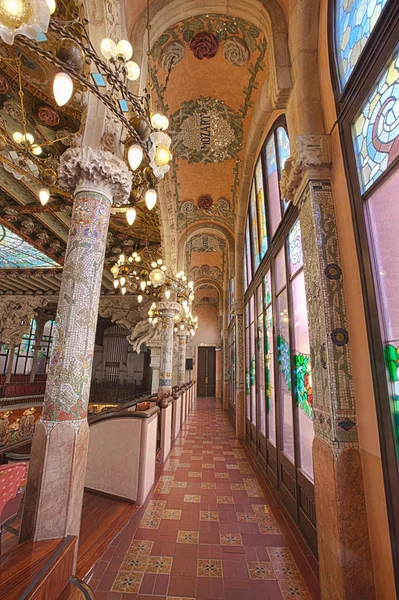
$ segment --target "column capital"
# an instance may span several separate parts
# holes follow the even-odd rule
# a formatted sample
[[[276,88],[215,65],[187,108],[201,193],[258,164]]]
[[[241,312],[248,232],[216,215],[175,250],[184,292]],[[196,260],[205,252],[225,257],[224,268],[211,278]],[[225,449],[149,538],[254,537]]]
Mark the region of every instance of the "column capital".
[[[298,135],[292,154],[286,161],[282,173],[280,184],[282,196],[297,205],[304,186],[309,179],[324,179],[329,178],[330,174],[329,170],[331,163],[331,139],[329,135]]]
[[[93,149],[85,146],[68,149],[60,158],[59,177],[60,187],[69,192],[73,193],[82,188],[86,190],[101,191],[110,197],[116,206],[126,203],[130,195],[132,183],[132,173],[124,161],[107,151]]]
[[[181,312],[181,306],[178,302],[166,301],[162,301],[164,302],[159,302],[157,307],[159,312],[163,314],[177,314]]]
[[[232,305],[232,312],[235,314],[243,314],[244,310],[244,304],[243,300],[236,300]]]

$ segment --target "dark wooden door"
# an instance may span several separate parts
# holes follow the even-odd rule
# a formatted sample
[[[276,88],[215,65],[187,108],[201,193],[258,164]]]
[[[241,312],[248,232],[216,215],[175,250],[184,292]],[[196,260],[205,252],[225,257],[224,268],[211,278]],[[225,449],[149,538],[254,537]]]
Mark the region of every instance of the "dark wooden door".
[[[197,397],[215,397],[216,387],[216,354],[215,347],[199,347],[198,352],[197,386]]]

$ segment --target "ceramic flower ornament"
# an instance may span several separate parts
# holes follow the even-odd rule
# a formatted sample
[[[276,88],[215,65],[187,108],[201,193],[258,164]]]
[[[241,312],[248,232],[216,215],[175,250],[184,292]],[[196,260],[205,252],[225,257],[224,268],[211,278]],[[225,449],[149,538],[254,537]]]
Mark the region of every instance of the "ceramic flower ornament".
[[[165,133],[159,131],[151,134],[150,137],[152,144],[151,148],[149,152],[150,164],[155,176],[159,179],[163,178],[170,168],[169,162],[172,158],[172,154],[170,152],[171,138]]]
[[[0,36],[3,41],[9,45],[13,44],[16,35],[23,35],[31,39],[36,39],[41,32],[47,32],[50,18],[50,8],[47,0],[0,0]]]

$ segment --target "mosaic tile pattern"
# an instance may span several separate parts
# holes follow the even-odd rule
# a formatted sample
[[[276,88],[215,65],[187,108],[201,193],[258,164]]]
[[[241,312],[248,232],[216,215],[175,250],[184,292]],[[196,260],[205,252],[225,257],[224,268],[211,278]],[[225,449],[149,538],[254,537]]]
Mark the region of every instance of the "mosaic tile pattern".
[[[99,599],[104,600],[254,600],[272,599],[319,600],[318,584],[298,546],[292,542],[292,533],[287,527],[272,497],[267,495],[257,478],[254,470],[249,478],[238,469],[230,469],[227,478],[219,477],[227,474],[226,464],[237,465],[248,457],[237,440],[226,416],[213,401],[197,401],[194,412],[187,421],[175,445],[173,462],[169,460],[148,503],[137,513],[96,565],[89,582]],[[201,458],[201,464],[214,464],[216,468],[193,471],[184,466],[194,453]],[[215,459],[224,456],[223,462]]]

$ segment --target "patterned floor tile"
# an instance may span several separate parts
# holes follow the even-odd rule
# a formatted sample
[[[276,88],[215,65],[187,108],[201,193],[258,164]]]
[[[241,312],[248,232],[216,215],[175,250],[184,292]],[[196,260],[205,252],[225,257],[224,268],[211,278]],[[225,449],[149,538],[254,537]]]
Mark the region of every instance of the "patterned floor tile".
[[[183,489],[187,488],[188,481],[173,481],[171,486],[172,488]]]
[[[304,583],[296,582],[283,581],[279,581],[278,584],[282,595],[284,600],[311,600],[311,598]]]
[[[245,491],[246,489],[244,484],[238,483],[234,483],[230,484],[232,490],[237,491]]]
[[[240,533],[220,533],[220,542],[222,546],[242,546],[243,544],[242,540],[241,535]]]
[[[135,539],[129,547],[127,555],[131,555],[131,554],[135,555],[139,554],[149,556],[151,552],[154,542],[149,540],[143,540]]]
[[[232,496],[217,496],[217,503],[220,504],[234,504],[234,501]]]
[[[292,554],[289,549],[290,548],[284,547],[268,547],[267,549],[270,560],[273,565],[277,567],[287,565],[295,565],[295,561]]]
[[[212,522],[218,521],[218,513],[215,511],[200,511],[200,521],[214,521]]]
[[[150,573],[167,574],[171,572],[172,565],[173,561],[173,557],[155,556],[150,556],[147,563],[146,567],[145,572]]]
[[[216,490],[216,484],[211,482],[202,482],[201,485],[201,489]]]
[[[236,513],[238,522],[249,523],[257,523],[257,518],[255,514],[239,512]]]
[[[200,503],[201,499],[201,496],[199,495],[185,494],[184,497],[184,502],[193,503]]]
[[[247,564],[249,573],[251,579],[256,580],[275,580],[276,578],[272,564],[268,562],[249,561]]]
[[[197,575],[200,577],[216,577],[220,578],[223,577],[222,562],[221,560],[211,559],[197,559]]]
[[[161,518],[167,520],[181,520],[182,510],[178,509],[164,509],[162,512]]]
[[[158,529],[160,525],[161,521],[161,517],[147,517],[145,515],[139,525],[139,528],[146,529]]]
[[[183,531],[179,530],[177,536],[177,543],[190,544],[198,544],[199,542],[199,531]]]
[[[214,469],[215,467],[216,466],[212,463],[206,463],[202,464],[201,468],[206,469]]]
[[[190,472],[189,471],[188,476],[191,478],[202,478],[202,472]]]
[[[216,472],[215,474],[215,478],[222,479],[229,479],[229,477],[228,473],[220,472]]]
[[[120,571],[137,572],[144,572],[147,565],[149,559],[149,555],[141,555],[139,554],[135,556],[130,554],[124,559]]]
[[[143,577],[143,573],[127,573],[119,572],[112,586],[111,591],[113,592],[138,593]]]

